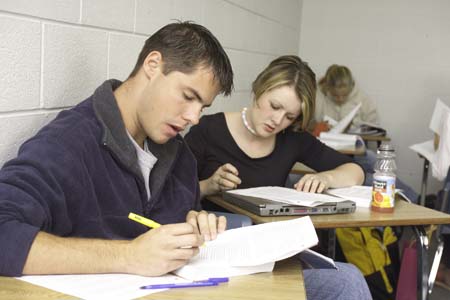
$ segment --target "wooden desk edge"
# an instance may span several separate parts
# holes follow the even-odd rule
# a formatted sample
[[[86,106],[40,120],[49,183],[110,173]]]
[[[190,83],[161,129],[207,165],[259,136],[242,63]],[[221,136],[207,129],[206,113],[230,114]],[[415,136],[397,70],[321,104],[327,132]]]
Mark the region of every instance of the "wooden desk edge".
[[[429,225],[450,224],[450,215],[424,207],[415,204],[411,204],[401,200],[396,202],[397,207],[401,207],[402,215],[402,219],[398,214],[400,210],[394,210],[394,213],[381,213],[373,212],[368,208],[357,208],[356,213],[342,214],[318,215],[310,216],[315,228],[333,228],[356,227],[383,226],[404,226]],[[242,214],[250,217],[255,224],[267,223],[270,222],[288,220],[302,216],[283,216],[263,217],[250,212],[223,200],[219,194],[214,196],[208,196],[207,199],[212,202],[234,213]],[[421,218],[422,215],[426,215],[426,217]]]
[[[234,277],[230,278],[230,282],[222,284],[216,287],[209,287],[178,289],[170,290],[144,296],[138,299],[181,299],[220,300],[224,299],[235,300],[252,299],[250,300],[268,299],[277,299],[284,300],[297,299],[301,300],[306,299],[306,294],[299,260],[291,258],[276,263],[275,268],[273,272],[256,274]],[[52,299],[79,299],[79,298],[39,286],[17,279],[10,277],[0,277],[0,299],[25,299],[29,300]]]

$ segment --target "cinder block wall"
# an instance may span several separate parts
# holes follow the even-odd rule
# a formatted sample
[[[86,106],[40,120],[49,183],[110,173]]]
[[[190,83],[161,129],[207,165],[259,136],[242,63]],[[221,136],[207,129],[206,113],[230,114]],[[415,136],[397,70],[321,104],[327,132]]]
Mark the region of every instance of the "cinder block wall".
[[[135,63],[138,54],[146,38],[162,26],[174,20],[192,20],[209,28],[220,40],[230,57],[235,71],[235,92],[228,100],[219,97],[207,113],[225,110],[235,110],[247,105],[250,99],[250,84],[257,74],[272,59],[283,54],[297,54],[300,34],[301,0],[147,0],[1,0],[0,8],[0,167],[7,160],[15,156],[19,145],[55,116],[60,110],[69,108],[89,96],[99,84],[109,78],[126,79]]]

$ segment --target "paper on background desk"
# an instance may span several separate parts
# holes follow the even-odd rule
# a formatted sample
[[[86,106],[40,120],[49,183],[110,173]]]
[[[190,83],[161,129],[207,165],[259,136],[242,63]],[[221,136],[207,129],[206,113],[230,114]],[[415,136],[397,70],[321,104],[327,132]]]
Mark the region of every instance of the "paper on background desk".
[[[355,149],[364,145],[364,141],[360,136],[352,134],[335,133],[327,132],[320,132],[319,140],[328,146],[336,150],[347,149]]]
[[[284,203],[288,204],[312,207],[317,206],[321,204],[328,203],[340,202],[346,200],[332,196],[323,194],[309,193],[297,191],[291,188],[280,187],[276,186],[267,186],[263,187],[231,190],[227,192],[246,196],[257,197],[265,199]]]
[[[228,230],[218,236],[216,240],[206,243],[206,247],[201,247],[199,255],[190,261],[189,264],[175,271],[175,274],[187,278],[197,280],[213,277],[228,277],[248,274],[260,272],[269,272],[273,270],[274,262],[280,260],[290,257],[318,243],[318,239],[310,217],[307,216],[286,221],[274,222]]]
[[[192,282],[174,275],[167,275],[156,277],[149,277],[127,274],[84,274],[82,275],[50,275],[28,276],[16,277],[21,280],[66,294],[75,296],[84,299],[103,299],[114,300],[133,299],[157,292],[163,291],[166,289],[150,290],[152,289],[142,290],[139,288],[145,285],[156,284],[186,282]]]

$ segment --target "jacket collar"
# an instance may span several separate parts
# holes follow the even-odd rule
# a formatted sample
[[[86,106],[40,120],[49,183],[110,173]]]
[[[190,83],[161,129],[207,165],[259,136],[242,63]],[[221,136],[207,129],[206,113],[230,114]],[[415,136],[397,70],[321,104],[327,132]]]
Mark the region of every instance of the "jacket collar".
[[[123,83],[114,79],[106,81],[99,87],[95,91],[93,97],[93,105],[95,113],[101,125],[103,133],[101,139],[101,143],[110,150],[115,157],[129,170],[143,182],[143,176],[138,164],[136,151],[127,134],[125,126],[118,106],[113,91]],[[152,197],[158,195],[164,183],[165,179],[169,173],[177,156],[178,150],[183,143],[182,138],[178,136],[164,144],[157,144],[148,138],[148,146],[150,151],[158,160],[151,173],[150,186]]]

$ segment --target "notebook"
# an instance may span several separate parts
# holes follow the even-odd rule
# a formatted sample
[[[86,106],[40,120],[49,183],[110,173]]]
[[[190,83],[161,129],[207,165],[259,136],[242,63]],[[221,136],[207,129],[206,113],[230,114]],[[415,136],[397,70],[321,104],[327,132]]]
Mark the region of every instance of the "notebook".
[[[261,187],[257,188],[227,191],[222,193],[223,199],[233,204],[258,215],[263,216],[277,216],[300,215],[328,214],[351,213],[355,211],[356,205],[354,201],[339,198],[322,194],[317,194],[298,192],[292,189],[279,187]]]

